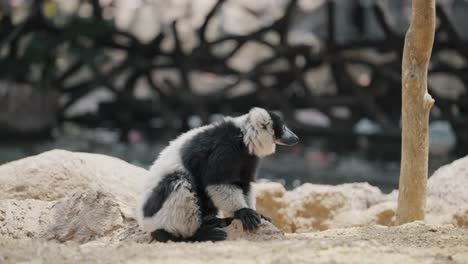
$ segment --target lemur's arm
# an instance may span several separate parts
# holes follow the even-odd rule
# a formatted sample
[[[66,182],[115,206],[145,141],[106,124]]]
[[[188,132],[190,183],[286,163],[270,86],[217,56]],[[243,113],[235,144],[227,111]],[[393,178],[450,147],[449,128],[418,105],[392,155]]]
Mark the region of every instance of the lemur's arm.
[[[249,193],[244,191],[250,191],[250,188],[242,188],[242,186],[246,186],[250,187],[250,182],[243,182],[240,178],[241,165],[240,155],[237,149],[226,145],[219,148],[208,157],[207,168],[203,181],[206,192],[217,208],[230,216],[241,220],[245,229],[250,230],[257,228],[260,222],[261,216],[255,212],[254,206],[251,201],[247,199]]]
[[[213,202],[215,206],[221,210],[229,216],[234,216],[235,212],[243,208],[249,208],[248,204],[243,193],[242,189],[237,186],[233,184],[215,184],[207,186],[206,191],[209,196]]]
[[[254,187],[250,184],[249,188],[246,194],[245,193],[245,197],[248,207],[254,210],[256,210],[256,199]]]
[[[247,203],[249,207],[250,208],[256,211],[256,196],[254,187],[251,183],[245,196]],[[265,220],[269,222],[272,222],[272,219],[268,217],[261,214],[260,213],[260,217]]]
[[[217,208],[223,208],[222,210],[230,216],[234,215],[234,212],[238,210],[246,207],[255,210],[256,200],[255,194],[253,188],[250,183],[247,187],[243,188],[236,184],[230,183],[225,183],[223,184],[212,184],[207,186],[206,190],[208,195],[211,197]]]
[[[235,218],[240,219],[243,225],[244,229],[251,230],[257,228],[260,223],[261,216],[256,213],[255,209],[250,208],[245,198],[247,197],[243,193],[242,189],[234,184],[215,184],[207,186],[206,191],[217,208]]]

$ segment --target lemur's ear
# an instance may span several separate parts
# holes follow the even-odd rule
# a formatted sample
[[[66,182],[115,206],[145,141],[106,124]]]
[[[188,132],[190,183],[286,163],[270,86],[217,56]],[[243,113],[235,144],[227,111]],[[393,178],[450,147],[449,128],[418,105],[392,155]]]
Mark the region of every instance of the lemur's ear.
[[[264,109],[258,107],[254,107],[249,110],[249,114],[251,114],[257,112]]]
[[[252,125],[256,126],[260,126],[265,123],[268,122],[269,118],[268,112],[264,109],[256,107],[253,107],[249,112],[249,119]]]

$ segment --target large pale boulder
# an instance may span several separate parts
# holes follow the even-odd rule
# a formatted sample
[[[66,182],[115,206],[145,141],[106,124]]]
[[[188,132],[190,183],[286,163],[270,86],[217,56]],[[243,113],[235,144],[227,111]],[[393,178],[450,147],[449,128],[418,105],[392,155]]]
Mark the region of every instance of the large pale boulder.
[[[29,237],[43,239],[53,239],[61,242],[72,241],[83,243],[97,239],[109,241],[116,241],[128,239],[141,242],[146,241],[150,238],[138,229],[134,216],[134,210],[139,192],[140,185],[147,171],[118,159],[104,155],[72,152],[60,150],[53,150],[41,154],[5,164],[0,167],[0,185],[4,191],[0,192],[0,235],[11,238]]]
[[[429,223],[438,224],[451,222],[457,224],[464,211],[468,211],[468,156],[441,167],[428,179],[427,191],[426,220]]]
[[[119,206],[112,195],[92,190],[86,191],[79,191],[68,197],[55,201],[43,201],[30,199],[22,200],[8,199],[4,200],[0,200],[0,236],[8,238],[22,238],[27,237],[37,239],[55,240],[60,242],[71,241],[83,243],[98,239],[102,241],[113,242],[124,240],[139,241],[137,242],[149,241],[149,236],[135,229],[137,225],[133,218],[124,218]]]
[[[33,199],[45,201],[52,201],[70,196],[79,191],[93,190],[111,194],[126,217],[132,217],[140,184],[147,171],[116,158],[98,154],[78,153],[61,150],[52,150],[36,156],[29,157],[0,166],[0,185],[4,191],[0,192],[0,200],[5,199]]]

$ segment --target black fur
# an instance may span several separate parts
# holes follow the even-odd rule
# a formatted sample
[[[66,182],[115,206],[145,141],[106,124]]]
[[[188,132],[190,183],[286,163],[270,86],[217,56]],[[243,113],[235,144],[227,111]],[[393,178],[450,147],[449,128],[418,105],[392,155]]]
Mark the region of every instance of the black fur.
[[[151,233],[152,241],[155,240],[159,242],[166,242],[170,241],[179,242],[188,242],[217,241],[221,241],[226,240],[227,234],[222,228],[211,227],[201,226],[195,233],[192,237],[186,238],[176,236],[162,229],[159,229]]]
[[[227,234],[222,228],[226,227],[231,224],[233,218],[222,218],[211,217],[203,219],[201,227],[190,237],[188,238],[179,237],[172,234],[162,229],[159,229],[151,233],[152,239],[161,242],[166,242],[170,241],[179,242],[190,242],[213,241],[221,241],[226,239]]]
[[[159,230],[156,230],[151,233],[152,241],[155,240],[159,242],[167,242],[169,241],[180,242],[184,240],[183,238],[175,236],[168,232],[162,229],[157,229]]]
[[[182,148],[182,160],[184,165],[192,176],[193,182],[196,187],[199,198],[203,216],[210,215],[216,215],[218,211],[204,191],[208,185],[215,184],[232,184],[241,188],[245,196],[250,190],[250,183],[255,180],[255,176],[258,163],[258,158],[250,154],[243,141],[243,135],[241,130],[230,121],[225,121],[212,128],[198,134],[187,144]]]
[[[261,214],[260,215],[260,216],[262,219],[271,223],[272,221],[272,219],[268,217]]]
[[[254,210],[250,208],[243,208],[235,212],[234,217],[235,218],[241,220],[244,229],[247,230],[253,230],[257,228],[261,221],[261,216]]]
[[[222,228],[226,227],[229,225],[230,225],[234,218],[219,218],[215,216],[209,216],[203,218],[202,226],[208,226]]]
[[[202,185],[200,184],[195,183],[195,181],[193,181],[194,186],[195,186],[197,191],[196,191],[198,199],[197,201],[199,207],[201,211],[202,218],[211,218],[216,217],[217,213],[218,215],[218,210],[214,205],[212,201],[208,196],[204,190]]]
[[[284,122],[281,117],[273,112],[269,111],[268,112],[273,122],[273,128],[275,136],[277,139],[281,138],[283,135],[284,129],[283,131]]]
[[[226,239],[227,235],[227,234],[223,229],[215,227],[203,226],[202,225],[188,241],[194,242],[211,241],[222,241]]]
[[[159,184],[154,188],[150,196],[145,203],[143,209],[144,213],[144,217],[151,217],[159,211],[170,194],[176,190],[175,187],[176,183],[187,179],[188,175],[180,172],[175,172],[163,178]]]

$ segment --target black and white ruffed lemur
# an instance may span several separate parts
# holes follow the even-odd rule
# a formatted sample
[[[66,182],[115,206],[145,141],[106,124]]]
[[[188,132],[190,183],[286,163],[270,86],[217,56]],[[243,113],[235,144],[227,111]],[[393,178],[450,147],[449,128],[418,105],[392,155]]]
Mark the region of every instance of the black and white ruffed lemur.
[[[286,127],[282,119],[276,114],[261,108],[253,108],[247,114],[237,117],[227,117],[219,122],[193,129],[180,135],[163,150],[152,166],[137,209],[137,219],[142,230],[151,232],[153,239],[161,242],[172,241],[217,241],[226,239],[226,234],[222,227],[228,226],[233,219],[239,219],[246,230],[256,229],[263,217],[255,211],[255,195],[251,183],[255,181],[257,166],[259,159],[275,152],[276,144],[293,145],[299,141],[298,137]],[[229,218],[217,218],[219,211]]]

